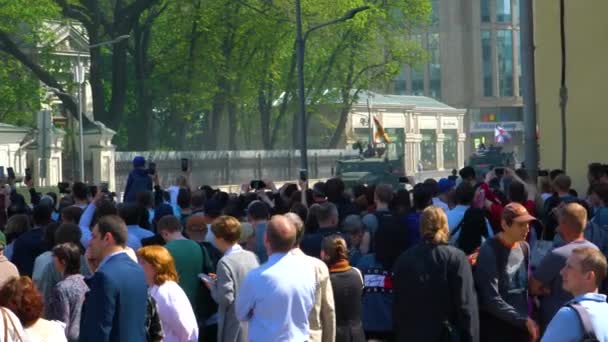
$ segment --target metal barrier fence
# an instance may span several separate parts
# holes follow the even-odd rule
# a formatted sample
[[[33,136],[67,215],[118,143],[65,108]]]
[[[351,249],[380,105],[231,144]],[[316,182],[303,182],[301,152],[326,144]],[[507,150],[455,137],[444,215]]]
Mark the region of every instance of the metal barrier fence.
[[[157,171],[161,177],[161,182],[166,186],[174,184],[176,179],[181,174],[181,158],[189,158],[192,170],[191,179],[192,186],[209,185],[215,186],[219,185],[240,184],[255,179],[267,178],[276,181],[280,181],[297,179],[299,167],[299,151],[281,150],[268,151],[261,150],[257,151],[153,151],[131,152],[116,152],[116,162],[115,166],[116,178],[116,191],[123,191],[128,175],[132,168],[132,161],[134,157],[140,155],[145,157],[147,161],[155,161]],[[330,178],[333,174],[336,160],[346,157],[356,157],[358,152],[351,150],[308,150],[309,169],[309,179]]]

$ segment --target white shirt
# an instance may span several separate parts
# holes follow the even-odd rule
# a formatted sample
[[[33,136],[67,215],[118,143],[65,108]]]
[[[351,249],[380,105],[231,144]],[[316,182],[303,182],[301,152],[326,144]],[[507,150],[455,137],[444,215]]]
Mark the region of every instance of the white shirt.
[[[215,244],[215,236],[211,228],[211,224],[207,224],[207,230],[206,234],[205,239],[206,242],[210,242],[213,246],[217,246]]]
[[[170,186],[167,190],[169,192],[170,196],[170,204],[173,206],[177,206],[177,198],[179,193],[180,187],[178,186],[172,185],[174,186]]]
[[[180,286],[176,283],[172,281],[167,281],[160,286],[156,285],[149,288],[149,293],[156,301],[159,315],[165,336],[163,342],[198,342],[198,325],[191,305],[186,295]]]
[[[41,318],[37,320],[34,324],[29,327],[25,329],[24,328],[26,337],[25,341],[32,342],[67,342],[67,339],[65,335],[65,323],[58,321],[53,320],[53,321],[46,320]]]
[[[224,256],[226,256],[243,251],[243,248],[237,243],[227,250],[226,251],[224,254]]]

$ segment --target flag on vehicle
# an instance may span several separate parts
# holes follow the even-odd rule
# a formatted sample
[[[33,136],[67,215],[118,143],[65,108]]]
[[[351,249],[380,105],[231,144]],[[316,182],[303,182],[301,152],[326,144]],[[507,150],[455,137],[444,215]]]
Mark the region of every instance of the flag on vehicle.
[[[382,125],[376,117],[372,117],[376,128],[376,131],[374,135],[374,143],[379,143],[383,142],[387,144],[391,142],[389,137]]]
[[[511,136],[501,125],[496,125],[494,133],[495,137],[495,143],[500,144],[504,144],[510,141],[512,137]]]

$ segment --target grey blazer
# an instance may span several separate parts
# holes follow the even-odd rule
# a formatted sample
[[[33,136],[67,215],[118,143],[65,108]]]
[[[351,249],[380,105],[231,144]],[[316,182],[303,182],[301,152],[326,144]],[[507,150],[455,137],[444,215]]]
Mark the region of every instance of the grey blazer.
[[[234,304],[235,298],[239,291],[241,284],[249,271],[259,266],[258,259],[254,253],[244,250],[242,250],[223,257],[219,260],[217,267],[217,280],[211,288],[211,295],[218,305],[218,342],[247,342],[248,338],[247,327],[247,322],[239,322],[236,317],[235,313]]]

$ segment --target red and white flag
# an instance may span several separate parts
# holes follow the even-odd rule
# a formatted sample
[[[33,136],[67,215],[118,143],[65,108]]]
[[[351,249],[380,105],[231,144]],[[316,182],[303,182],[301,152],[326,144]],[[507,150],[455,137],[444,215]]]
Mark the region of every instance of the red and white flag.
[[[510,141],[512,137],[511,136],[501,125],[496,125],[494,133],[495,137],[495,143],[498,144],[504,144]]]

